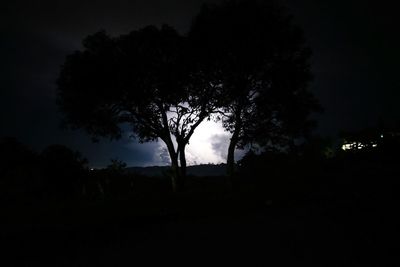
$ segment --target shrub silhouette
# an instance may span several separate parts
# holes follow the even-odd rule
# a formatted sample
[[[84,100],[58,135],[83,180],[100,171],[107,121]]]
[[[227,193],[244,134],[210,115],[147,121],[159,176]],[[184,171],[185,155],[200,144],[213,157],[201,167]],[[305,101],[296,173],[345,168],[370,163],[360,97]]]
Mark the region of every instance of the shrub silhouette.
[[[44,149],[40,155],[41,169],[45,185],[45,191],[48,196],[54,198],[65,198],[77,196],[82,192],[82,187],[87,175],[87,160],[82,157],[79,152],[73,151],[65,146],[61,145],[51,145]]]
[[[12,198],[21,197],[28,194],[33,194],[40,189],[41,185],[40,177],[38,167],[38,159],[37,154],[27,147],[19,142],[15,138],[8,137],[0,139],[0,197],[10,197]]]

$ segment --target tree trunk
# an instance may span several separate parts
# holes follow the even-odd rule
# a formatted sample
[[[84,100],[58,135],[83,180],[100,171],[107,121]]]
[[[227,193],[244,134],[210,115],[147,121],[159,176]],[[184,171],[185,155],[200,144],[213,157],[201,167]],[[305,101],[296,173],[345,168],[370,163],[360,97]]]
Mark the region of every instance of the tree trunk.
[[[186,180],[187,166],[185,155],[185,146],[187,145],[185,145],[178,146],[179,148],[180,167],[180,176],[181,174],[180,181],[180,188],[183,188],[184,185]]]
[[[168,140],[163,142],[165,142],[170,156],[171,162],[171,168],[173,173],[172,174],[171,178],[172,188],[173,192],[178,192],[180,188],[179,183],[180,185],[180,172],[178,162],[178,153],[176,152],[173,144],[172,141],[167,139]]]
[[[176,156],[173,160],[171,157],[171,166],[173,174],[172,173],[171,179],[172,187],[172,191],[175,193],[179,191],[180,189],[180,176],[178,162],[177,158]]]
[[[236,129],[230,140],[229,147],[228,146],[227,165],[227,175],[232,178],[235,170],[235,163],[234,154],[236,146],[238,142],[238,132]]]
[[[163,130],[163,134],[160,138],[164,141],[167,147],[170,156],[171,162],[172,173],[171,178],[172,189],[174,193],[179,191],[180,189],[180,176],[181,178],[178,162],[178,153],[179,151],[175,151],[175,148],[171,138],[166,110],[163,105],[162,103],[158,103],[159,109],[161,111],[162,117],[162,122],[164,127]]]
[[[239,135],[241,128],[241,121],[237,119],[235,128],[229,143],[227,159],[227,183],[229,188],[232,189],[233,185],[233,181],[235,172],[235,160],[234,155],[235,149],[239,141]]]

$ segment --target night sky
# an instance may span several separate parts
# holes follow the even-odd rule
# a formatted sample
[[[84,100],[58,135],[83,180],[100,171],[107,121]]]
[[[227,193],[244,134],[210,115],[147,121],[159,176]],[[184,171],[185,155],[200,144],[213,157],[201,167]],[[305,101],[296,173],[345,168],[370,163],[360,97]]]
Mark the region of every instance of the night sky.
[[[1,41],[0,49],[0,136],[12,136],[39,151],[48,145],[58,143],[79,151],[89,159],[91,166],[99,167],[108,164],[111,158],[119,158],[131,166],[155,165],[165,163],[159,144],[138,144],[126,137],[117,142],[104,140],[94,145],[85,133],[78,131],[68,131],[60,129],[60,118],[55,101],[55,80],[66,55],[80,48],[80,42],[87,35],[103,29],[112,35],[122,34],[149,24],[160,25],[167,22],[183,34],[188,30],[191,20],[204,1],[198,0],[176,0],[172,1],[150,0],[131,1],[125,0],[101,1],[55,0],[30,1],[14,0],[2,5],[0,12]],[[285,0],[297,22],[304,29],[309,45],[313,51],[313,71],[315,79],[311,87],[326,112],[318,116],[318,134],[336,137],[341,130],[354,130],[375,126],[380,118],[389,123],[400,121],[400,109],[397,103],[400,96],[400,77],[398,70],[400,40],[398,29],[400,20],[395,1],[319,1],[315,0],[291,1]],[[216,132],[211,145],[219,155],[227,136],[220,132]],[[209,158],[209,162],[219,162],[223,159],[222,155]],[[207,159],[200,155],[193,163],[206,163]]]

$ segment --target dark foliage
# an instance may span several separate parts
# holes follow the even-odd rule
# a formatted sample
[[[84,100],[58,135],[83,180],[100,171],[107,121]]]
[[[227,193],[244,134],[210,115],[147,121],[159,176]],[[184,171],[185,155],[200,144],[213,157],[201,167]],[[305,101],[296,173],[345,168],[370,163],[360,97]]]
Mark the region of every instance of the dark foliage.
[[[82,192],[82,186],[87,176],[87,160],[82,157],[79,152],[73,151],[62,145],[51,145],[44,149],[40,155],[40,165],[41,173],[44,184],[45,197],[65,199],[79,196]]]
[[[310,50],[306,45],[301,29],[294,24],[291,18],[283,8],[274,1],[227,1],[220,5],[205,5],[193,23],[189,35],[189,39],[194,49],[194,56],[198,67],[212,84],[216,84],[220,93],[221,103],[220,115],[225,129],[232,133],[228,154],[228,171],[232,175],[234,160],[234,150],[249,144],[256,144],[266,147],[285,147],[290,146],[293,139],[306,134],[312,125],[308,117],[311,112],[320,110],[315,99],[307,88],[311,78],[309,60],[311,55]]]
[[[36,191],[41,186],[39,170],[37,166],[39,162],[37,154],[27,147],[19,142],[14,138],[9,137],[1,139],[0,144],[0,198],[14,197],[18,197],[25,194],[30,194]]]
[[[131,129],[132,136],[138,137],[140,142],[154,141],[161,139],[166,145],[170,156],[171,164],[174,173],[172,181],[175,191],[180,186],[186,173],[186,165],[185,148],[198,125],[209,116],[215,105],[213,96],[214,92],[213,88],[210,84],[203,82],[201,75],[195,75],[194,70],[188,60],[188,51],[186,39],[181,36],[171,27],[164,25],[159,29],[153,26],[149,26],[115,38],[109,36],[104,32],[99,32],[86,38],[83,42],[84,49],[68,56],[62,68],[58,82],[58,103],[65,117],[65,124],[74,128],[82,128],[95,138],[101,136],[115,138],[120,138],[123,131],[121,127],[127,124]],[[177,147],[174,146],[171,136],[175,137]],[[180,164],[180,171],[178,167],[178,160]]]
[[[157,140],[163,129],[161,114],[171,105],[179,101],[184,97],[182,93],[182,81],[175,76],[181,76],[180,69],[184,67],[179,63],[182,41],[178,34],[172,28],[165,26],[160,30],[154,27],[150,26],[117,38],[110,37],[104,31],[96,33],[85,38],[83,42],[84,49],[68,56],[63,66],[58,82],[58,103],[65,116],[65,123],[70,126],[82,128],[95,137],[100,136],[109,136],[113,138],[119,138],[121,133],[120,123],[127,123],[134,128],[134,133],[143,142]]]
[[[0,147],[1,185],[0,198],[15,201],[47,201],[53,199],[63,200],[75,198],[81,194],[82,186],[87,176],[86,160],[82,158],[78,152],[75,152],[62,145],[52,145],[43,150],[40,154],[36,153],[12,138],[6,138],[1,141]]]

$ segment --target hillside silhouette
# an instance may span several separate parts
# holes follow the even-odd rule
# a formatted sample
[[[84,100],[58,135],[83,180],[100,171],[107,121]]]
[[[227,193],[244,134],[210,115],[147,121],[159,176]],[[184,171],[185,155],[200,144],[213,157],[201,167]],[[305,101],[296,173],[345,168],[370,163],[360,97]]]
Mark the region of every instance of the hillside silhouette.
[[[226,164],[201,164],[199,165],[193,165],[187,167],[187,174],[190,176],[223,176],[226,172]],[[130,167],[126,168],[126,171],[129,172],[147,176],[162,176],[169,168],[169,166],[150,166],[148,167]]]

